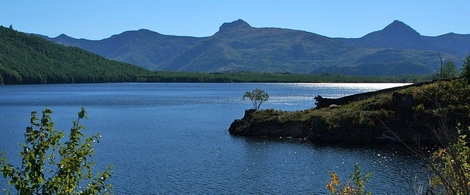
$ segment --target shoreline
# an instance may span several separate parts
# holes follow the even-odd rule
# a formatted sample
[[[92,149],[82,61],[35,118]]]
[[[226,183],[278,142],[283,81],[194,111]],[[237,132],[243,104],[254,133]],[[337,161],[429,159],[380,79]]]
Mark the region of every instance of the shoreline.
[[[436,83],[451,83],[456,82],[457,78],[437,81],[425,82],[390,88],[347,96],[335,99],[315,97],[317,107],[299,111],[286,111],[270,109],[257,111],[253,110],[246,110],[242,118],[234,120],[228,129],[229,133],[234,136],[257,137],[288,138],[304,139],[319,144],[345,144],[358,145],[384,143],[411,144],[419,143],[425,146],[432,146],[438,144],[432,129],[420,121],[438,119],[433,114],[433,109],[426,112],[417,109],[418,105],[423,104],[424,99],[419,99],[415,93],[420,89],[436,85]],[[456,130],[451,127],[451,131]]]

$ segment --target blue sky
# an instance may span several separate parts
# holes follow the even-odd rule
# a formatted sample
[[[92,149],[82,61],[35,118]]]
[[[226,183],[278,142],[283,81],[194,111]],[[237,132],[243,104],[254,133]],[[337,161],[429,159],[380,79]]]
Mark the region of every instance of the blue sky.
[[[174,0],[170,1],[156,0],[62,0],[2,0],[0,11],[0,25],[7,27],[11,25],[18,31],[41,34],[54,37],[63,33],[76,38],[83,38],[96,40],[105,38],[128,30],[147,29],[167,35],[193,36],[200,37],[213,35],[222,23],[242,19],[254,27],[275,27],[302,30],[330,37],[339,37],[356,38],[383,28],[394,20],[400,20],[407,24],[423,35],[435,36],[451,32],[462,34],[470,34],[470,1],[464,0],[444,1],[426,0],[396,0],[392,1],[370,0],[345,0],[341,1],[333,0],[194,0]]]

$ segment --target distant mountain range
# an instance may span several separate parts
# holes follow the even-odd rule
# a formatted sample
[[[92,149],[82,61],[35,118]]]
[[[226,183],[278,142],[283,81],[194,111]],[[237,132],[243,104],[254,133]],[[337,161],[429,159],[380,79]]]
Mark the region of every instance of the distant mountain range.
[[[401,21],[394,21],[381,30],[370,33],[360,38],[332,38],[304,31],[279,28],[258,28],[250,26],[247,22],[240,19],[235,21],[222,24],[219,29],[214,35],[207,37],[197,37],[164,35],[144,29],[133,31],[128,31],[100,40],[76,39],[63,34],[55,38],[43,37],[53,42],[69,46],[76,46],[110,59],[129,63],[153,70],[163,70],[197,72],[214,72],[237,71],[310,73],[314,74],[329,73],[351,75],[378,75],[427,74],[438,68],[440,64],[439,53],[444,60],[451,60],[459,67],[463,58],[470,53],[470,34],[465,35],[450,33],[434,37],[423,36]]]

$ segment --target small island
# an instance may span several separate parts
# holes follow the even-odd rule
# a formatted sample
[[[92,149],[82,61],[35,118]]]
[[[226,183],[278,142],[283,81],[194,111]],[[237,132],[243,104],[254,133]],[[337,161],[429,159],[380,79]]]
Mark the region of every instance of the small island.
[[[317,108],[297,111],[286,111],[270,109],[263,110],[247,109],[242,119],[236,119],[230,126],[229,133],[236,136],[294,138],[309,140],[314,143],[359,145],[389,142],[398,142],[410,144],[435,145],[445,145],[456,139],[458,126],[465,127],[469,125],[470,91],[468,80],[465,77],[421,83],[348,96],[336,99],[323,98],[319,95],[315,97]]]

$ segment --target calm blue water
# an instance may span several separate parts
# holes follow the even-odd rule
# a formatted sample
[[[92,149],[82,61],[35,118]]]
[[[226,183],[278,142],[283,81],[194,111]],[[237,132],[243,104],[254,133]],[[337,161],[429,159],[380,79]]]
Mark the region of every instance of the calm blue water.
[[[325,97],[340,97],[346,95],[396,86],[401,84],[243,84],[133,83],[121,83],[119,84],[77,84],[0,86],[0,151],[6,151],[10,162],[17,158],[25,127],[29,125],[30,112],[34,110],[42,111],[46,106],[54,110],[53,119],[56,124],[56,129],[69,130],[82,105],[87,109],[89,119],[82,121],[88,135],[99,133],[103,136],[101,142],[95,146],[98,154],[94,157],[99,169],[103,165],[112,164],[114,168],[112,181],[115,194],[328,194],[325,186],[329,179],[329,171],[337,172],[344,181],[353,170],[354,164],[359,163],[366,172],[372,172],[373,176],[368,186],[375,194],[410,194],[415,175],[422,175],[422,164],[417,158],[396,152],[376,149],[317,146],[307,141],[235,137],[229,135],[227,130],[233,120],[242,117],[245,109],[250,108],[251,102],[242,101],[243,92],[259,88],[269,93],[271,99],[260,107],[288,110],[301,110],[314,107],[313,97],[319,94]],[[0,188],[6,187],[6,179],[0,178]]]

